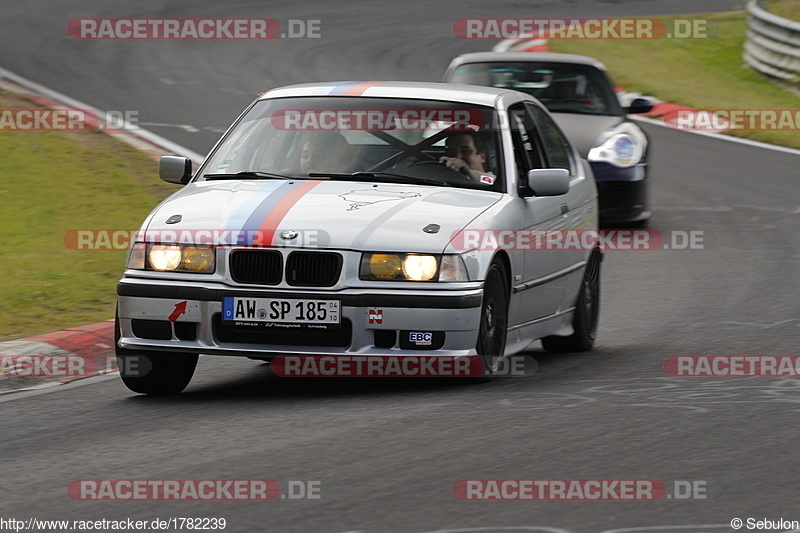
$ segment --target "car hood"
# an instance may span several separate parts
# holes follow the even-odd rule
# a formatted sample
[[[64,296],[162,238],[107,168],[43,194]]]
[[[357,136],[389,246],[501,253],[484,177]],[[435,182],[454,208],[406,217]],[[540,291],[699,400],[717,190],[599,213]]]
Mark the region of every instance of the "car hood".
[[[313,180],[263,181],[236,180],[232,181],[210,181],[191,183],[162,203],[152,214],[146,229],[148,240],[191,242],[202,244],[235,244],[298,247],[305,246],[344,249],[369,250],[442,252],[452,235],[500,199],[502,195],[496,192],[415,185]]]
[[[599,143],[597,143],[598,139],[604,131],[611,130],[623,122],[623,118],[616,116],[575,114],[565,113],[551,113],[555,121],[564,132],[579,152],[582,158],[587,158],[589,150]]]

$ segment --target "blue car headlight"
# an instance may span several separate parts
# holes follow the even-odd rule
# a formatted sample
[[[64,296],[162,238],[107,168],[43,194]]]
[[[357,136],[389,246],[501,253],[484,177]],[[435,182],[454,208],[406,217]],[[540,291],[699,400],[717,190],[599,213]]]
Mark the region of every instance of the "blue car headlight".
[[[606,162],[618,167],[625,168],[630,167],[636,164],[641,160],[643,152],[643,147],[640,141],[629,135],[623,133],[614,135],[605,140],[602,144],[591,149],[588,154],[588,160],[591,162]]]

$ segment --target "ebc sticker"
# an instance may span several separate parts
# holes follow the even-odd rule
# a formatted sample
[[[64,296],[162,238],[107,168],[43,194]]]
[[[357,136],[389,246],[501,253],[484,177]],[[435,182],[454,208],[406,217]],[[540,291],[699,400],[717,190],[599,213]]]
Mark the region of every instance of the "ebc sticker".
[[[431,346],[433,338],[433,334],[428,332],[409,332],[409,342],[417,346]]]

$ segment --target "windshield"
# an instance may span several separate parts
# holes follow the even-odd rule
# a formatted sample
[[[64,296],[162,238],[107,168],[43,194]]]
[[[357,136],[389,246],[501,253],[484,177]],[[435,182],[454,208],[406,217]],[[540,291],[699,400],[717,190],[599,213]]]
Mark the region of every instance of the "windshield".
[[[513,89],[533,96],[539,100],[552,112],[620,116],[623,112],[610,81],[604,72],[590,65],[542,62],[484,63],[462,65],[456,69],[449,81],[455,83]]]
[[[500,151],[494,108],[442,101],[348,97],[303,97],[260,100],[225,138],[201,171],[201,179],[273,179],[290,178],[383,181],[503,191]]]

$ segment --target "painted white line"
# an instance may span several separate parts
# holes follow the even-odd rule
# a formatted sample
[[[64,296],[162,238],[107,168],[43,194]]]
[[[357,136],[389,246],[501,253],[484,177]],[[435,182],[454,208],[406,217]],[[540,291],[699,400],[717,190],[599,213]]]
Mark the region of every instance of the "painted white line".
[[[776,151],[800,156],[800,150],[766,143],[712,132],[690,130],[669,128],[675,131],[685,132],[742,144],[754,147]],[[631,119],[667,128],[668,127],[663,121],[646,117],[642,117],[637,115],[627,115]]]
[[[69,107],[91,111],[98,117],[103,117],[105,112],[25,78],[0,67],[0,78],[4,78],[23,88]],[[124,130],[126,134],[138,138],[165,150],[191,159],[196,164],[202,163],[205,157],[180,145],[142,128],[132,127],[126,122]]]
[[[766,329],[793,322],[797,321],[800,327],[800,319],[789,319],[771,323],[764,324],[743,322],[727,321],[722,322],[722,324],[728,324],[760,328],[761,329]]]
[[[105,374],[99,375],[77,380],[66,384],[61,385],[56,383],[52,384],[48,384],[43,388],[34,388],[4,393],[0,397],[0,403],[3,403],[20,399],[24,399],[36,396],[72,389],[105,381],[115,378],[119,379],[119,371],[115,371]]]
[[[441,530],[429,531],[422,533],[464,533],[483,532],[492,533],[500,531],[524,531],[550,533],[571,533],[570,531],[559,528],[542,527],[534,526],[500,526],[498,527],[485,527],[463,528]]]
[[[720,528],[725,528],[726,532],[730,530],[730,523],[726,524],[695,525],[664,526],[650,526],[635,528],[628,528],[608,530],[603,531],[599,533],[621,533],[645,531],[673,530],[678,529],[697,529]]]

